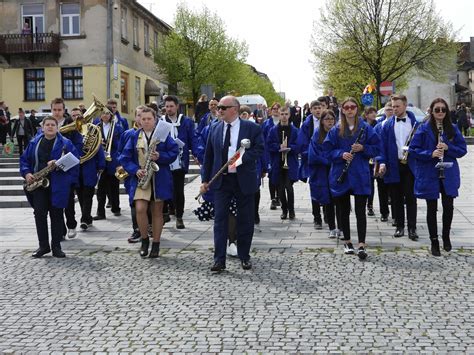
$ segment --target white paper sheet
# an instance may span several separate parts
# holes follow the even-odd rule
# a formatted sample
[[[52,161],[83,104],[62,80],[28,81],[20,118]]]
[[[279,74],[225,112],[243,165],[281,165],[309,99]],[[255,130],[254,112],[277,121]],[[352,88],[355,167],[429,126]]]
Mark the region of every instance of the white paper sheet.
[[[57,168],[62,170],[66,172],[73,167],[79,164],[80,160],[76,157],[70,152],[69,152],[56,161],[55,166],[56,164]]]
[[[158,139],[160,142],[164,142],[170,133],[173,126],[169,123],[163,120],[159,120],[155,128],[154,133],[152,138],[154,139]]]

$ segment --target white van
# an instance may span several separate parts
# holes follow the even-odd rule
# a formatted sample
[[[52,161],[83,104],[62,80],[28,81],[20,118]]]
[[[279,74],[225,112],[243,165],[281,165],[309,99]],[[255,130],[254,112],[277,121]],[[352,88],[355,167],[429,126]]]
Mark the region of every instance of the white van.
[[[267,106],[267,102],[266,101],[261,95],[256,94],[253,94],[249,95],[245,95],[238,97],[237,98],[237,99],[241,105],[246,105],[250,107],[252,112],[253,111],[257,109],[257,104],[261,104]]]

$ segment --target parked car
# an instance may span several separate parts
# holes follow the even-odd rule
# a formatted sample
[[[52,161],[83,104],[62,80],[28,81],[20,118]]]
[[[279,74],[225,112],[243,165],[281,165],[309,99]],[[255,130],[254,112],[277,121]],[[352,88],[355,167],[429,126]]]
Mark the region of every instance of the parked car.
[[[413,112],[418,122],[422,122],[427,115],[427,113],[423,111],[419,108],[414,106],[408,106],[407,109],[407,111],[409,111]],[[384,107],[377,112],[377,119],[381,117],[384,113]]]

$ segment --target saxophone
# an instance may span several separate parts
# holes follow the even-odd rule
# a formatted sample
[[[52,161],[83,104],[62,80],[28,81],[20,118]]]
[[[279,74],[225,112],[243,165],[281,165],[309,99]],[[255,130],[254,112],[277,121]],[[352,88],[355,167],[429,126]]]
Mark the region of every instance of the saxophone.
[[[138,182],[138,187],[139,187],[145,190],[147,189],[150,183],[155,172],[159,171],[159,167],[157,163],[151,159],[151,153],[155,151],[157,145],[161,142],[157,139],[152,139],[148,148],[148,152],[147,152],[145,165],[143,168],[146,172],[146,173]]]
[[[52,163],[54,164],[52,164],[33,174],[34,180],[33,182],[29,184],[25,181],[23,186],[26,191],[31,192],[40,187],[46,188],[49,187],[50,183],[49,179],[46,177],[50,174],[49,173],[56,169],[56,164]]]

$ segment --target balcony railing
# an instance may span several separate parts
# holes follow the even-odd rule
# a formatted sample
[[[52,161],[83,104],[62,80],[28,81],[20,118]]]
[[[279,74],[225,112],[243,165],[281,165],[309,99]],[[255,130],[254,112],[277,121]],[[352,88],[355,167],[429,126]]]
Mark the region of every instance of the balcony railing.
[[[49,33],[39,33],[35,34],[12,34],[0,35],[0,55],[26,54],[43,53],[51,53],[59,55],[60,51],[60,38],[59,34]]]

